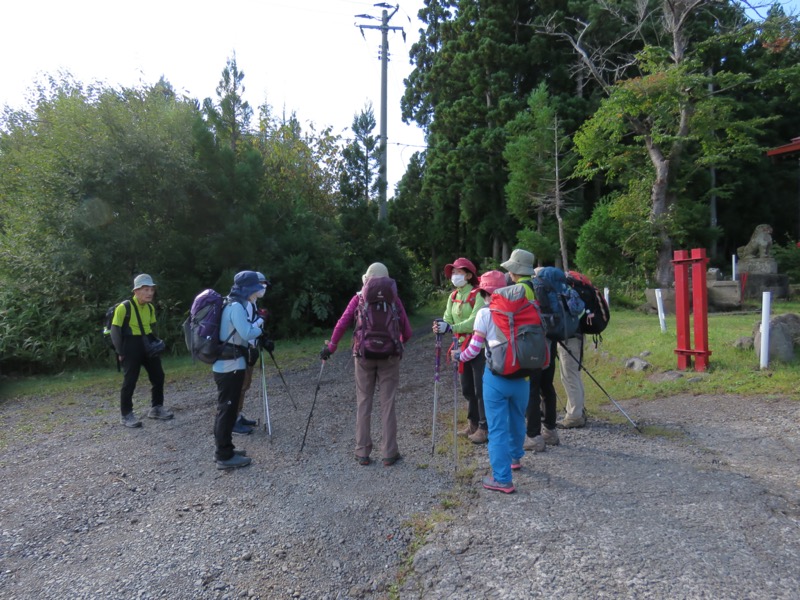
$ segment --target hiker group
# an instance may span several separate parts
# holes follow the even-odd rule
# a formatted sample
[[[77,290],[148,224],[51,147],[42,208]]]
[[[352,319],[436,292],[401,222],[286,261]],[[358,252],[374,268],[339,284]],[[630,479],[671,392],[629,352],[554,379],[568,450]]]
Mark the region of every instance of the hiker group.
[[[520,469],[525,451],[540,452],[559,443],[557,428],[581,427],[586,423],[583,386],[580,375],[584,334],[600,334],[608,321],[608,304],[584,276],[552,267],[534,269],[534,254],[517,248],[502,266],[508,273],[493,270],[479,275],[474,263],[463,257],[445,266],[445,274],[454,287],[441,319],[435,319],[436,359],[432,442],[434,451],[440,365],[443,338],[451,343],[446,359],[453,362],[455,391],[454,428],[458,419],[458,388],[468,404],[467,425],[459,432],[475,444],[487,443],[492,474],[482,480],[486,489],[513,493],[512,471]],[[217,408],[214,422],[215,460],[218,469],[233,469],[250,465],[251,458],[233,444],[233,434],[248,435],[258,423],[242,414],[245,395],[252,383],[255,364],[260,360],[266,429],[271,433],[262,351],[272,356],[274,345],[265,330],[266,311],[256,306],[271,285],[264,275],[254,270],[237,273],[227,297],[208,288],[196,296],[184,326],[185,341],[194,359],[210,364],[217,389]],[[371,465],[373,446],[370,426],[374,397],[377,391],[380,409],[382,465],[390,467],[402,459],[397,440],[396,398],[404,346],[412,338],[412,329],[396,285],[384,263],[372,263],[362,277],[362,288],[352,297],[320,353],[320,373],[300,452],[304,446],[326,360],[331,358],[348,329],[353,328],[352,356],[354,361],[356,393],[355,461],[361,466]],[[150,418],[168,420],[175,415],[164,407],[164,372],[159,358],[165,344],[155,336],[156,315],[152,303],[156,285],[151,276],[142,273],[134,279],[133,298],[108,309],[106,331],[124,374],[120,396],[121,424],[134,428],[143,425],[133,411],[132,397],[142,366],[147,371],[151,384]],[[556,393],[553,385],[556,356],[567,395],[566,414],[560,422],[556,422]]]
[[[275,344],[265,336],[264,319],[266,313],[257,309],[256,301],[263,296],[271,284],[264,275],[254,270],[237,273],[227,298],[210,289],[199,293],[193,303],[190,316],[184,324],[184,333],[193,357],[212,365],[212,372],[217,388],[217,409],[214,422],[215,458],[218,469],[229,469],[247,466],[251,461],[245,451],[236,449],[232,439],[233,433],[247,435],[257,423],[243,415],[244,397],[252,382],[253,369],[263,350],[271,354]],[[120,303],[114,307],[106,329],[124,374],[120,398],[121,422],[125,427],[136,428],[143,426],[133,411],[132,397],[142,366],[147,371],[151,384],[151,407],[146,416],[167,421],[175,415],[164,407],[164,372],[159,358],[165,344],[154,335],[156,320],[152,302],[157,285],[149,274],[140,274],[134,279],[133,298]]]
[[[609,319],[608,307],[604,299],[586,277],[574,272],[567,274],[555,267],[534,267],[535,255],[523,249],[516,249],[502,266],[508,273],[492,270],[478,276],[476,267],[470,260],[461,257],[445,267],[445,274],[456,289],[449,296],[443,317],[432,324],[439,349],[441,336],[452,335],[450,356],[457,364],[462,393],[468,402],[467,425],[459,432],[475,444],[487,443],[492,474],[482,480],[485,489],[509,493],[515,492],[511,471],[520,470],[525,451],[544,452],[547,446],[560,444],[557,428],[573,428],[585,426],[584,390],[580,372],[585,334],[601,334]],[[566,414],[558,423],[554,382],[556,356],[559,360],[561,379],[567,393]]]

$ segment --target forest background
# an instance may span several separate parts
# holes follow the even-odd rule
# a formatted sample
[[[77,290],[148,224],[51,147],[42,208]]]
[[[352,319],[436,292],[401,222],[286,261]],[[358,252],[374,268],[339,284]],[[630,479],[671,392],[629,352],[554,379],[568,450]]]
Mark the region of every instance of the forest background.
[[[180,97],[166,79],[137,88],[117,88],[54,77],[25,108],[4,106],[0,123],[0,373],[43,373],[108,360],[100,331],[106,308],[128,296],[136,273],[150,272],[158,284],[159,333],[176,353],[182,349],[180,326],[196,293],[209,286],[226,293],[236,272],[252,268],[267,273],[273,285],[267,297],[271,333],[276,339],[326,333],[358,286],[370,262],[385,262],[410,309],[442,290],[442,267],[459,255],[473,258],[481,271],[496,267],[517,245],[534,251],[540,263],[580,269],[622,301],[641,297],[645,288],[670,286],[672,249],[708,247],[713,266],[728,268],[730,257],[760,222],[772,225],[781,272],[800,278],[800,195],[797,156],[772,162],[764,152],[800,135],[800,30],[797,19],[780,9],[727,0],[429,1],[419,15],[426,26],[409,54],[414,66],[402,101],[403,117],[425,129],[427,149],[414,155],[388,203],[388,218],[380,218],[379,139],[373,107],[355,107],[351,139],[343,140],[328,127],[302,126],[296,115],[278,115],[267,102],[254,108],[242,99],[246,68],[233,57],[224,66],[215,99]]]

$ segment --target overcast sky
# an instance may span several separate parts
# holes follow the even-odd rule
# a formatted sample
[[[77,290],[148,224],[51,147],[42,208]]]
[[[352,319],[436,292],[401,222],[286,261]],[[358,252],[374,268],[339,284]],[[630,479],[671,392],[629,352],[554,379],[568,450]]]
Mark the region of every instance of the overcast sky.
[[[379,26],[383,8],[372,3],[353,0],[241,0],[225,3],[196,0],[57,0],[8,1],[2,8],[3,30],[0,39],[1,67],[0,104],[24,106],[26,93],[41,76],[68,70],[79,82],[103,81],[111,86],[153,84],[163,75],[177,90],[197,99],[213,98],[227,59],[235,53],[239,69],[244,72],[245,99],[255,109],[266,100],[278,114],[295,112],[301,123],[313,122],[317,129],[332,125],[335,132],[347,135],[355,114],[371,101],[377,122],[375,134],[380,133],[381,31],[365,28],[363,36],[356,24]],[[399,106],[404,87],[402,82],[412,69],[407,55],[422,25],[415,17],[424,0],[404,0],[388,24],[405,30],[405,42],[400,31],[390,32],[387,96],[389,156],[388,175],[390,197],[412,154],[424,145],[423,133],[416,127],[402,124]],[[388,14],[399,4],[393,2]],[[354,17],[364,14],[375,18]]]

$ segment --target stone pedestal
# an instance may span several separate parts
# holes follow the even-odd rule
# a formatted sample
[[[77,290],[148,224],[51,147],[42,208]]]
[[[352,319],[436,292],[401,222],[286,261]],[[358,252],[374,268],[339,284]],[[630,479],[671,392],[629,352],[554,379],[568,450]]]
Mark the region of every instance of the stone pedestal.
[[[764,258],[754,258],[740,259],[737,265],[737,270],[740,274],[744,273],[766,275],[778,273],[776,259],[769,257]]]
[[[789,280],[788,275],[776,274],[762,274],[749,272],[745,275],[743,273],[741,277],[744,284],[743,299],[751,299],[760,300],[763,292],[767,291],[772,292],[772,299],[784,299],[789,297]]]
[[[675,291],[673,287],[661,290],[663,306],[665,314],[675,314]],[[645,294],[647,303],[652,309],[657,310],[657,302],[655,293],[656,289],[645,289]],[[690,295],[690,304],[691,306],[692,299]]]
[[[708,300],[709,308],[713,308],[717,310],[724,311],[736,310],[740,309],[742,300],[740,282],[734,281],[708,281]]]

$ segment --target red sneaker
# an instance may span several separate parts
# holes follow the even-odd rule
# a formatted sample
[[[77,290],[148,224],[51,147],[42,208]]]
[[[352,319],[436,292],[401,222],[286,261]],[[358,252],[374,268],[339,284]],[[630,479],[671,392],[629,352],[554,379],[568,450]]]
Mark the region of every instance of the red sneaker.
[[[492,477],[483,477],[482,484],[484,488],[489,490],[498,491],[508,494],[515,492],[515,488],[512,482],[502,483],[498,482]]]

